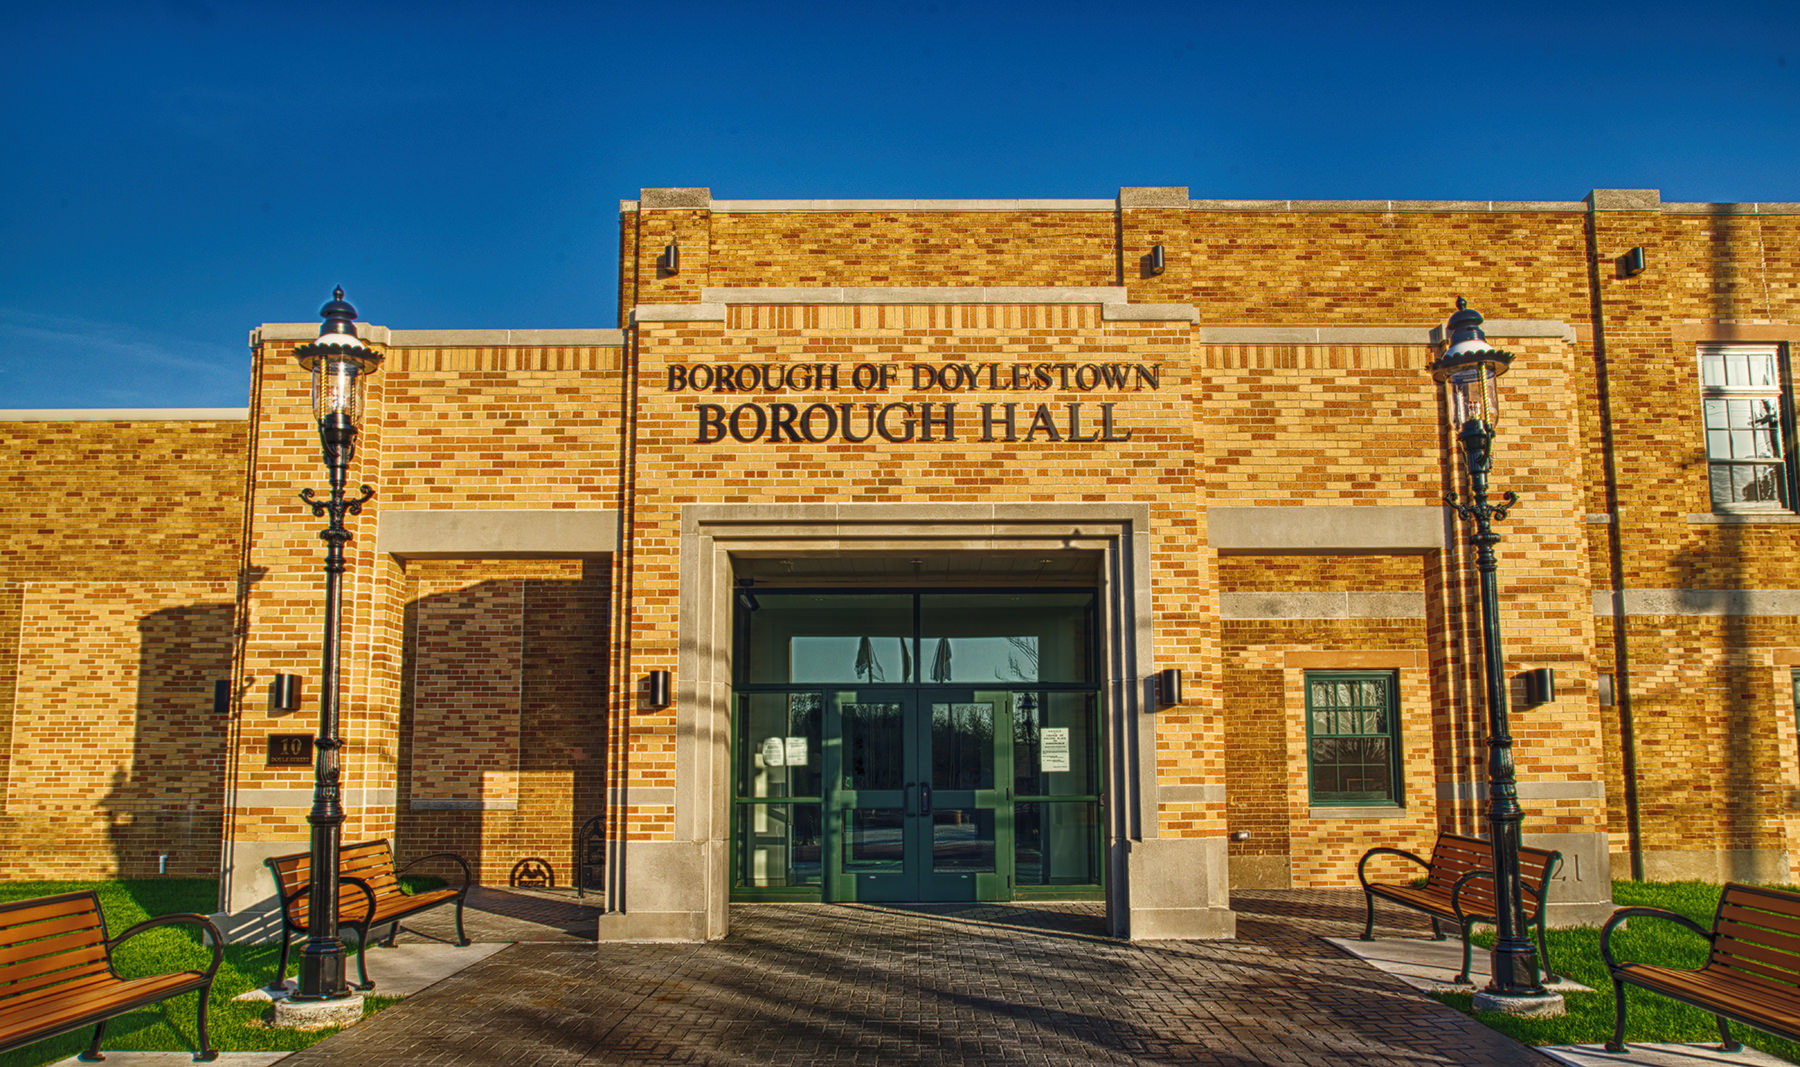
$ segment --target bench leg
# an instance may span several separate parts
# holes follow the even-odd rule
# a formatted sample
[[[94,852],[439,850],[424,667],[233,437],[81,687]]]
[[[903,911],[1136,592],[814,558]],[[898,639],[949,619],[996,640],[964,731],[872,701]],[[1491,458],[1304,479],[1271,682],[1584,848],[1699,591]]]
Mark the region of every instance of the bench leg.
[[[1628,1051],[1623,1041],[1626,1012],[1625,987],[1621,980],[1613,978],[1615,1005],[1615,1026],[1612,1038],[1605,1043],[1606,1052],[1616,1054],[1623,1054]]]
[[[291,933],[284,924],[281,949],[278,968],[274,978],[268,988],[275,990],[282,988],[285,982],[291,944]]]
[[[385,947],[391,948],[395,946],[399,924],[397,920],[390,924],[388,933],[386,938],[380,942]]]
[[[83,1062],[102,1062],[105,1058],[100,1051],[100,1047],[108,1021],[103,1021],[96,1025],[94,1034],[88,1049],[76,1057]]]
[[[1538,944],[1540,951],[1540,959],[1542,976],[1541,981],[1546,984],[1553,983],[1559,981],[1559,976],[1553,972],[1547,946],[1543,916],[1540,911],[1538,926]]]
[[[1432,939],[1435,941],[1441,941],[1447,939],[1441,928],[1439,919],[1435,916],[1431,916],[1432,932]]]
[[[359,971],[360,981],[356,988],[363,991],[374,989],[374,983],[369,979],[366,969],[366,952],[369,936],[369,928],[366,924],[359,927],[353,927],[357,933],[357,962]]]
[[[1374,941],[1373,928],[1374,923],[1373,908],[1373,894],[1365,889],[1366,916],[1365,929],[1360,936],[1360,941]]]
[[[1472,944],[1471,939],[1473,923],[1462,925],[1461,935],[1462,951],[1462,965],[1460,973],[1455,976],[1455,981],[1460,984],[1473,984],[1470,974],[1472,958]],[[1434,927],[1438,921],[1434,918]]]
[[[463,897],[457,897],[456,904],[455,920],[457,935],[457,944],[461,947],[468,947],[471,943],[464,931],[463,922]]]
[[[1725,1017],[1721,1015],[1715,1015],[1721,1040],[1720,1052],[1734,1053],[1742,1050],[1742,1044],[1731,1037]]]
[[[209,1002],[211,987],[210,983],[197,991],[199,996],[197,1018],[198,1040],[199,1047],[194,1056],[195,1062],[210,1062],[217,1059],[218,1052],[210,1042],[208,1022],[209,1016]]]

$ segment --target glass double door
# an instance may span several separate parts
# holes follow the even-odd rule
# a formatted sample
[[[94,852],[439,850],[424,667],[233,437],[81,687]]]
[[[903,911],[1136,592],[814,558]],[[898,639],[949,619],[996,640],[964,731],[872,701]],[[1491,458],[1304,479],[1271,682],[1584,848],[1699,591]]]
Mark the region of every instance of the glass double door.
[[[967,901],[1007,899],[1013,882],[1011,692],[945,688],[894,691],[866,690],[833,692],[825,722],[826,777],[825,814],[839,846],[825,860],[829,899],[852,901]]]

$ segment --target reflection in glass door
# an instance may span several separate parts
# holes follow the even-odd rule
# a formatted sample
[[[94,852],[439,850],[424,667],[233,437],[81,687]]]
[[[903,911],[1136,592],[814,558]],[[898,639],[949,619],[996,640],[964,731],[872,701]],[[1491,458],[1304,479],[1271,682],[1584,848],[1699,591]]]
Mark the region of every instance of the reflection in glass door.
[[[966,901],[1004,899],[1011,867],[1010,810],[1002,810],[1010,758],[1008,716],[1008,693],[926,690],[922,695],[838,691],[832,695],[827,720],[828,752],[835,727],[838,771],[825,808],[840,848],[828,866],[833,899],[869,901]]]

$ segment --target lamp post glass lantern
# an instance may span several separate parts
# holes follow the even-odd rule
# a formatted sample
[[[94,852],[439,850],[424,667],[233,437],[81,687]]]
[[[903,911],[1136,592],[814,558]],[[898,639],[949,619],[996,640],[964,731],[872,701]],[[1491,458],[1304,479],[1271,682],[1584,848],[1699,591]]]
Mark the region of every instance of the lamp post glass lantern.
[[[1429,367],[1435,379],[1448,386],[1449,428],[1461,444],[1470,485],[1469,499],[1461,502],[1455,493],[1446,494],[1445,501],[1475,528],[1470,538],[1479,572],[1489,760],[1489,826],[1496,885],[1496,940],[1491,956],[1491,979],[1487,992],[1504,997],[1544,997],[1536,948],[1526,932],[1519,852],[1523,812],[1518,803],[1499,627],[1495,545],[1501,540],[1493,528],[1519,500],[1509,490],[1496,505],[1488,500],[1488,478],[1499,411],[1497,379],[1509,369],[1514,355],[1489,345],[1481,328],[1482,316],[1459,297],[1456,312],[1448,321],[1438,356]]]
[[[345,569],[344,546],[352,538],[344,525],[345,514],[357,514],[374,493],[367,484],[360,487],[358,496],[346,498],[345,485],[363,415],[362,382],[382,359],[358,337],[354,323],[356,313],[339,287],[321,311],[324,320],[318,340],[298,347],[294,352],[302,367],[311,372],[313,409],[330,483],[329,498],[316,500],[310,487],[299,494],[317,516],[330,516],[320,536],[327,544],[325,616],[321,655],[320,724],[316,747],[314,803],[307,819],[312,826],[307,940],[301,954],[297,1000],[327,1000],[349,996],[345,975],[345,950],[338,928],[338,865],[341,829],[346,816],[341,801],[339,747],[339,636],[341,628],[341,578]]]

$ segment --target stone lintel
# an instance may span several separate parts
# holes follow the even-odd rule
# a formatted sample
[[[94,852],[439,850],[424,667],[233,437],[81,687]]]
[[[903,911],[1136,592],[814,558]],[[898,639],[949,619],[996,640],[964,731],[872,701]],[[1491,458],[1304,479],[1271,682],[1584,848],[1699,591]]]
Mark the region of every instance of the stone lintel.
[[[1207,512],[1208,536],[1213,549],[1223,554],[1276,555],[1421,554],[1442,549],[1445,536],[1445,508],[1435,505],[1310,505],[1289,507],[1213,506]]]
[[[378,515],[377,551],[404,559],[493,558],[497,559],[588,558],[607,556],[618,550],[618,512],[608,509],[546,509],[530,510],[457,508],[414,510],[383,509]]]
[[[1623,594],[1623,611],[1629,616],[1800,617],[1800,589],[1672,589],[1627,589]],[[1614,591],[1597,588],[1592,595],[1595,616],[1611,618],[1614,614]]]

